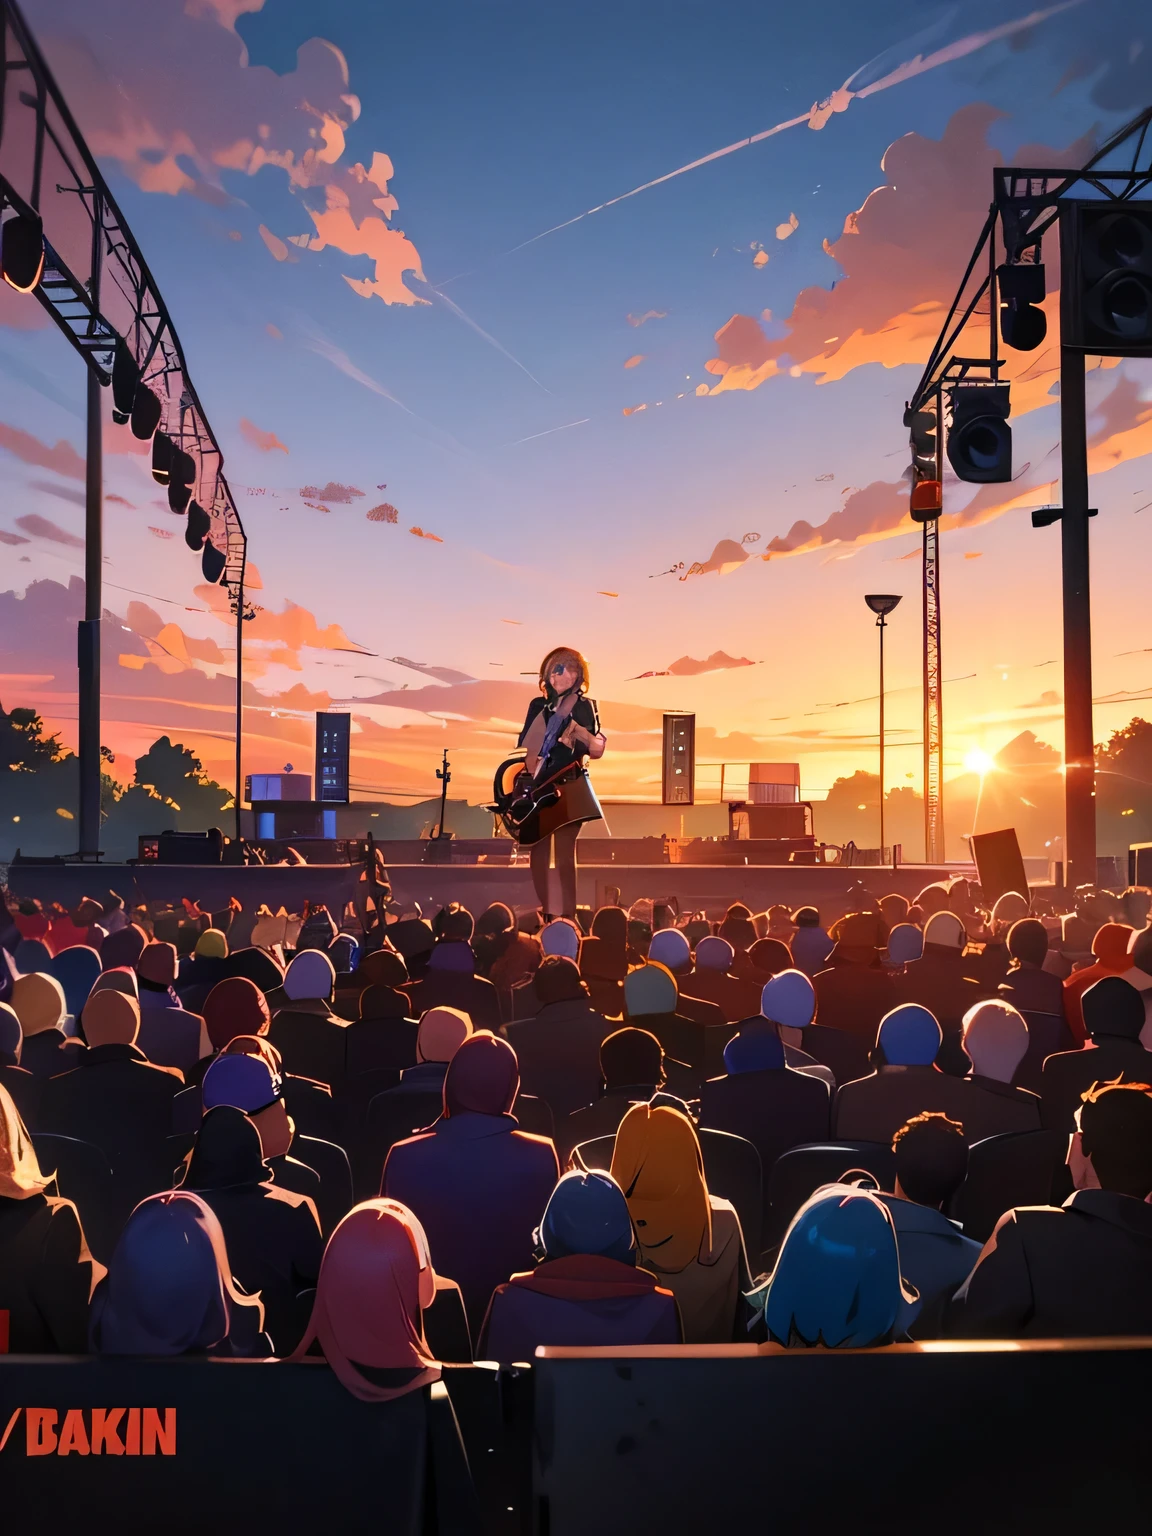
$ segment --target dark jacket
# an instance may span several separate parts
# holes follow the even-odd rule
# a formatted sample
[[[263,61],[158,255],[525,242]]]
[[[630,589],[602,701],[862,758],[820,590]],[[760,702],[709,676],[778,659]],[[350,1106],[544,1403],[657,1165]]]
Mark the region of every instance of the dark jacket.
[[[1004,1214],[970,1278],[957,1296],[949,1322],[949,1332],[967,1338],[1064,1337],[1146,1335],[1152,1332],[1152,1206],[1136,1198],[1102,1190],[1079,1190],[1060,1207],[1021,1207]]]
[[[759,1153],[765,1182],[774,1163],[782,1153],[797,1145],[825,1140],[829,1136],[831,1097],[825,1082],[787,1067],[739,1073],[707,1081],[701,1095],[700,1126],[738,1135],[753,1143]]]
[[[384,1170],[382,1193],[407,1205],[421,1222],[428,1238],[433,1267],[461,1286],[474,1338],[478,1335],[495,1287],[533,1263],[533,1237],[559,1175],[556,1154],[551,1141],[521,1133],[513,1116],[465,1113],[438,1120],[430,1132],[393,1145]]]
[[[960,1040],[963,1017],[978,1002],[995,994],[995,985],[984,985],[978,977],[979,958],[946,945],[926,944],[921,958],[907,963],[902,974],[893,978],[897,1003],[917,1003],[931,1011],[939,1022],[944,1038],[937,1060],[944,1069],[962,1076],[967,1067]]]
[[[569,1115],[564,1122],[557,1121],[555,1142],[561,1167],[566,1167],[569,1156],[574,1148],[580,1144],[604,1136],[614,1136],[624,1116],[634,1103],[650,1101],[657,1090],[655,1085],[628,1085],[606,1089],[590,1103]]]
[[[1041,1114],[1044,1128],[1071,1132],[1074,1128],[1074,1115],[1081,1102],[1081,1095],[1095,1084],[1117,1079],[1152,1084],[1152,1054],[1143,1048],[1138,1039],[1100,1034],[1080,1049],[1064,1052],[1048,1057],[1044,1064],[1041,1079]]]
[[[177,1006],[152,1003],[145,1006],[142,1001],[140,1026],[136,1044],[155,1065],[175,1067],[186,1072],[191,1070],[200,1059],[201,1030],[203,1021],[200,1015]],[[142,991],[141,998],[147,995]]]
[[[899,1002],[892,975],[877,964],[868,966],[843,961],[817,973],[813,980],[817,1001],[816,1018],[821,1025],[839,1030],[862,1039],[869,1050],[874,1044],[881,1019]]]
[[[1038,1095],[1021,1088],[973,1073],[965,1080],[972,1086],[965,1105],[965,1132],[970,1144],[993,1136],[1041,1129],[1041,1104]]]
[[[868,1075],[871,1070],[870,1045],[863,1037],[840,1029],[817,1023],[805,1027],[802,1034],[803,1048],[816,1062],[829,1068],[837,1084],[841,1085]]]
[[[39,1131],[38,1110],[45,1079],[37,1077],[23,1067],[12,1064],[0,1064],[0,1083],[9,1093],[27,1129],[31,1132]]]
[[[912,1117],[924,1111],[942,1112],[965,1125],[965,1140],[969,1143],[980,1138],[969,1134],[967,1123],[968,1114],[975,1109],[973,1088],[970,1082],[941,1072],[933,1066],[884,1066],[863,1079],[840,1086],[837,1092],[834,1115],[834,1135],[839,1140],[862,1140],[890,1144],[895,1132]]]
[[[496,1360],[501,1363],[532,1362],[537,1345],[583,1347],[681,1343],[681,1328],[675,1299],[649,1271],[598,1255],[574,1255],[541,1263],[530,1273],[518,1274],[496,1288],[481,1335],[478,1358]]]
[[[450,941],[437,944],[429,958],[428,968],[422,980],[411,982],[403,989],[411,1000],[410,1016],[418,1019],[425,1010],[437,1006],[451,1006],[468,1013],[475,1029],[498,1029],[502,1018],[497,990],[489,980],[474,973],[474,959],[471,946],[460,941]]]
[[[76,1064],[79,1047],[67,1047],[67,1036],[57,1027],[24,1038],[21,1053],[21,1067],[38,1078],[47,1079],[67,1071]]]
[[[742,977],[712,969],[696,969],[678,979],[678,987],[685,996],[713,1003],[720,1008],[726,1022],[736,1022],[759,1012],[763,979]]]
[[[1064,1006],[1063,985],[1060,978],[1036,966],[1014,964],[998,985],[998,995],[1022,1013],[1046,1013],[1063,1017]],[[1069,1031],[1069,1044],[1073,1043]]]
[[[547,1101],[557,1121],[594,1099],[601,1083],[599,1057],[600,1045],[613,1026],[583,999],[547,1003],[533,1018],[514,1021],[505,1026],[503,1031],[518,1056],[522,1091]]]
[[[133,1201],[166,1186],[163,1143],[173,1129],[173,1100],[184,1086],[180,1074],[152,1064],[135,1045],[109,1044],[80,1051],[75,1068],[49,1080],[44,1086],[38,1116],[38,1129],[92,1143],[103,1151],[110,1164],[122,1197]]]
[[[404,1071],[416,1064],[417,1022],[401,1014],[394,1015],[366,1017],[348,1025],[345,1033],[347,1077],[352,1078],[363,1072],[382,1069]],[[405,1009],[410,1005],[405,994],[397,994],[402,998]]]
[[[346,1071],[346,1039],[348,1024],[333,1013],[326,1003],[320,1000],[303,1000],[289,1003],[274,1015],[268,1037],[281,1053],[285,1070],[327,1084],[335,1090],[343,1083]]]
[[[955,1291],[967,1280],[980,1255],[982,1244],[964,1236],[959,1223],[951,1221],[942,1212],[881,1191],[877,1196],[890,1210],[896,1232],[901,1274],[919,1293],[920,1301],[908,1330],[912,1339],[931,1339],[941,1337],[944,1317]]]
[[[316,1283],[324,1247],[316,1208],[310,1198],[273,1185],[270,1168],[262,1160],[259,1133],[242,1111],[221,1105],[205,1115],[183,1179],[183,1187],[197,1193],[211,1206],[221,1223],[233,1276],[248,1294],[260,1293],[265,1309],[265,1328],[278,1355],[290,1354],[302,1336],[308,1320],[308,1307],[297,1300],[300,1293]]]
[[[0,1312],[8,1312],[8,1351],[13,1354],[85,1354],[87,1347],[88,1302],[94,1279],[94,1261],[86,1246],[78,1212],[71,1200],[35,1195],[23,1200],[0,1197]]]

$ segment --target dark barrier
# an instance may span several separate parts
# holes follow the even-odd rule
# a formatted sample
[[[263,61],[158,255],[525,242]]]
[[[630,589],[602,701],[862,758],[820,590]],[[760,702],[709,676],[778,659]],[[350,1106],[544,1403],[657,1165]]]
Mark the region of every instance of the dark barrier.
[[[1146,1407],[1152,1362],[1152,1338],[904,1345],[873,1351],[790,1351],[747,1345],[602,1350],[546,1349],[536,1359],[534,1504],[537,1536],[634,1536],[637,1531],[819,1535],[824,1533],[897,1532],[1082,1536],[1086,1530],[1146,1529],[1152,1491]]]
[[[294,1365],[181,1358],[169,1361],[0,1356],[0,1506],[5,1530],[109,1529],[121,1536],[138,1532],[212,1532],[214,1536],[368,1531],[389,1536],[476,1536],[480,1515],[453,1406],[442,1383],[378,1404],[363,1403],[349,1394],[323,1362]]]

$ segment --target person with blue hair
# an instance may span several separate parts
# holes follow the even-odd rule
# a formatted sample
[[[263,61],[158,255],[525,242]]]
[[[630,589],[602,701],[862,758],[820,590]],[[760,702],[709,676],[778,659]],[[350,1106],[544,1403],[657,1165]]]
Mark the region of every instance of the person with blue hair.
[[[56,952],[44,969],[59,982],[64,992],[68,1014],[75,1019],[79,1018],[93,986],[101,973],[102,966],[100,954],[93,948],[83,945],[74,945]]]
[[[834,1134],[838,1139],[882,1142],[889,1146],[899,1128],[922,1112],[940,1112],[963,1125],[975,1106],[972,1082],[943,1073],[935,1064],[943,1036],[936,1015],[918,1003],[904,1003],[888,1012],[881,1021],[873,1055],[874,1070],[866,1077],[842,1085],[837,1092],[834,1115]],[[970,1143],[975,1138],[965,1124],[965,1140]]]
[[[766,1286],[753,1295],[764,1298],[764,1319],[770,1342],[788,1348],[877,1348],[902,1340],[918,1309],[918,1294],[902,1279],[896,1234],[889,1211],[874,1194],[852,1185],[836,1184],[819,1188],[797,1212],[787,1231],[772,1275]]]
[[[637,1250],[627,1200],[610,1172],[577,1169],[564,1175],[554,1189],[536,1234],[538,1265],[533,1271],[513,1275],[508,1283],[496,1286],[481,1333],[478,1357],[509,1363],[532,1360],[538,1345],[559,1345],[575,1347],[678,1343],[682,1340],[679,1315],[673,1293],[659,1285],[654,1274],[637,1266]]]
[[[136,1207],[119,1237],[106,1276],[95,1289],[89,1323],[89,1344],[96,1354],[158,1357],[197,1354],[267,1358],[272,1345],[263,1331],[264,1312],[259,1296],[246,1296],[231,1275],[223,1232],[215,1214],[204,1200],[185,1190],[151,1196]]]
[[[744,1021],[723,1050],[727,1075],[706,1081],[701,1093],[700,1126],[741,1136],[758,1148],[766,1188],[770,1169],[780,1155],[793,1146],[825,1139],[829,1134],[830,1094],[826,1082],[789,1067],[776,1023],[762,1016]]]

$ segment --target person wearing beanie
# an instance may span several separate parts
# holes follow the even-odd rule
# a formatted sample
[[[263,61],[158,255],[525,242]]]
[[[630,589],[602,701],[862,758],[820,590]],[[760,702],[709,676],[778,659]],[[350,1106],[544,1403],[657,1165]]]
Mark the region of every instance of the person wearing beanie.
[[[887,941],[887,924],[873,912],[851,912],[832,926],[835,943],[826,967],[813,978],[817,996],[817,1015],[822,1025],[856,1037],[870,1047],[881,1019],[897,1002],[891,976],[882,966],[881,953]]]
[[[895,925],[889,932],[887,947],[882,961],[887,968],[895,972],[902,972],[904,967],[912,961],[921,959],[923,952],[923,931],[913,923],[904,922]]]
[[[828,1082],[788,1066],[780,1029],[768,1016],[746,1019],[724,1049],[725,1075],[708,1080],[701,1091],[700,1126],[741,1136],[753,1144],[759,1153],[765,1194],[772,1166],[778,1157],[793,1146],[827,1139],[830,1130],[831,1090]]]
[[[714,1003],[721,1009],[726,1022],[733,1023],[756,1012],[762,981],[744,952],[749,975],[738,975],[735,969],[736,956],[735,947],[726,939],[715,934],[701,939],[695,947],[695,971],[684,979],[685,990],[690,996]]]
[[[201,1055],[203,1022],[202,1017],[185,1009],[174,988],[176,976],[176,953],[174,945],[153,941],[145,947],[136,965],[141,1015],[141,1027],[137,1043],[151,1061],[159,1065],[178,1067],[187,1075],[194,1069]]]
[[[74,1019],[78,1018],[101,972],[101,957],[95,949],[85,946],[76,945],[60,951],[48,962],[46,971],[59,982],[64,991],[67,1012]]]
[[[408,1016],[411,1001],[401,988],[410,980],[403,957],[390,949],[379,949],[365,956],[355,974],[366,982],[357,999],[358,1017],[348,1025],[345,1037],[347,1074],[350,1079],[374,1071],[402,1071],[416,1064],[417,1020]]]
[[[473,1339],[477,1341],[493,1291],[511,1274],[529,1267],[532,1257],[532,1233],[541,1220],[560,1172],[552,1141],[520,1131],[512,1110],[519,1088],[519,1063],[510,1044],[483,1030],[469,1037],[455,1051],[444,1079],[442,1115],[428,1131],[395,1144],[387,1156],[380,1193],[400,1201],[414,1213],[427,1234],[433,1265],[461,1286]]]
[[[723,1011],[717,1004],[688,995],[694,976],[693,956],[687,935],[681,928],[669,927],[657,931],[653,936],[648,952],[648,960],[665,966],[676,978],[679,994],[678,1011],[685,1017],[705,1026],[722,1025],[726,1022]]]
[[[87,1048],[75,1052],[76,1066],[44,1084],[37,1121],[41,1131],[71,1137],[98,1147],[111,1165],[118,1209],[125,1215],[139,1199],[166,1185],[168,1172],[165,1140],[173,1130],[173,1101],[184,1085],[180,1071],[151,1063],[135,1044],[141,1020],[138,1001],[116,989],[95,990],[84,1008],[82,1021]]]
[[[1091,951],[1096,963],[1074,971],[1063,983],[1064,1014],[1076,1044],[1082,1044],[1088,1036],[1081,1004],[1081,998],[1088,988],[1104,977],[1119,975],[1130,968],[1129,946],[1136,933],[1126,924],[1108,922],[1098,928],[1092,940]]]
[[[229,975],[228,959],[229,951],[227,936],[219,929],[208,927],[198,934],[191,954],[180,960],[175,988],[185,1006],[193,1008],[201,1006],[212,986]]]
[[[1096,1084],[1115,1081],[1152,1083],[1152,1054],[1141,1045],[1141,1033],[1145,1024],[1144,1002],[1139,992],[1127,982],[1115,975],[1102,978],[1081,995],[1080,1003],[1089,1037],[1087,1046],[1049,1056],[1044,1062],[1041,1079],[1041,1119],[1045,1128],[1070,1133],[1083,1094]]]
[[[969,1146],[974,1139],[964,1122],[974,1091],[970,1082],[941,1072],[934,1064],[941,1045],[942,1032],[936,1017],[920,1004],[901,1004],[886,1015],[878,1029],[874,1071],[865,1078],[839,1086],[834,1107],[834,1134],[837,1139],[890,1143],[901,1126],[921,1112],[941,1112],[962,1125]]]
[[[68,1070],[74,1063],[66,1047],[68,1039],[62,1027],[68,1010],[62,985],[53,977],[43,972],[33,972],[15,977],[9,1001],[19,1020],[23,1039],[21,1066],[38,1078],[46,1079]]]
[[[658,1285],[655,1275],[637,1265],[635,1240],[626,1198],[609,1173],[601,1171],[572,1171],[560,1179],[550,1198],[537,1235],[537,1266],[496,1287],[480,1337],[479,1357],[507,1364],[533,1359],[537,1345],[580,1347],[681,1343],[679,1315],[672,1291]]]
[[[834,942],[822,926],[818,909],[810,905],[796,910],[791,917],[795,930],[789,946],[795,967],[812,977],[825,968],[834,947]]]
[[[962,1038],[964,1050],[972,1064],[967,1080],[973,1088],[967,1113],[967,1131],[972,1142],[992,1136],[1036,1130],[1041,1128],[1039,1095],[1014,1085],[1017,1072],[1028,1051],[1029,1032],[1027,1023],[1018,1011],[1002,999],[995,998],[976,1005],[964,1016]]]
[[[659,1039],[669,1060],[679,1064],[681,1071],[675,1090],[695,1098],[703,1082],[720,1071],[724,1046],[734,1031],[734,1025],[726,1022],[717,1026],[701,1025],[680,1010],[677,979],[665,966],[649,961],[627,975],[624,985],[626,1019],[653,1034]],[[730,952],[731,948],[724,940],[715,940]]]
[[[476,1028],[498,1029],[501,1021],[499,996],[493,983],[476,972],[476,958],[471,942],[474,931],[472,913],[455,902],[437,914],[431,927],[435,942],[427,956],[427,965],[422,978],[413,980],[403,988],[410,1000],[409,1017],[418,1018],[427,1010],[441,1005],[466,1011]],[[394,943],[396,932],[394,928],[388,931]]]
[[[837,1085],[834,1074],[805,1049],[805,1032],[813,1022],[816,1005],[815,989],[810,979],[803,972],[788,967],[772,977],[762,988],[759,1014],[775,1024],[785,1051],[786,1064],[792,1069],[804,1072],[825,1082],[832,1093]]]
[[[923,931],[923,952],[920,958],[907,962],[901,975],[894,977],[896,1000],[903,1003],[918,1004],[933,1014],[939,1023],[944,1037],[940,1063],[941,1069],[962,1077],[969,1067],[960,1044],[962,1020],[970,1008],[990,995],[995,990],[982,984],[978,977],[979,957],[965,955],[968,937],[962,918],[954,912],[943,910],[930,915]]]
[[[8,1091],[25,1126],[33,1132],[39,1129],[37,1113],[44,1080],[37,1077],[21,1065],[23,1035],[19,1018],[9,1003],[0,1003],[0,1086]]]
[[[548,955],[534,976],[534,988],[541,1007],[534,1017],[510,1022],[501,1031],[515,1050],[519,1063],[523,1091],[547,1102],[556,1124],[595,1098],[599,1085],[599,1054],[601,1042],[612,1030],[606,1019],[591,1006],[587,986],[581,978],[575,956]]]
[[[305,950],[296,954],[286,970],[283,985],[286,1004],[274,1014],[269,1033],[289,1071],[327,1084],[335,1091],[342,1085],[346,1072],[346,1032],[348,1023],[333,1012],[331,1006],[335,982],[335,970],[329,957],[320,950]]]

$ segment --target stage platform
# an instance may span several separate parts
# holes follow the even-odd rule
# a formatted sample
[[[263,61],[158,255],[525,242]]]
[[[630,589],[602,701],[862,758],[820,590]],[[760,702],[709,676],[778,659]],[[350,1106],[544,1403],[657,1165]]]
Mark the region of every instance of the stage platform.
[[[902,865],[899,869],[876,866],[605,865],[588,863],[578,866],[578,901],[594,908],[617,899],[626,906],[640,898],[677,899],[682,911],[701,909],[718,917],[731,902],[743,901],[755,912],[777,903],[817,906],[825,923],[852,909],[850,890],[860,884],[877,897],[896,891],[912,899],[926,884],[973,871],[971,866]],[[335,914],[352,896],[362,871],[360,865],[250,866],[130,864],[11,865],[8,870],[12,895],[56,902],[70,908],[85,894],[100,898],[111,888],[129,905],[150,901],[179,902],[183,896],[198,902],[203,910],[220,910],[235,895],[247,911],[263,902],[299,913],[305,900],[326,902]],[[536,904],[527,863],[390,863],[387,867],[396,899],[419,902],[426,915],[451,900],[461,901],[476,915],[495,900],[523,910]]]

